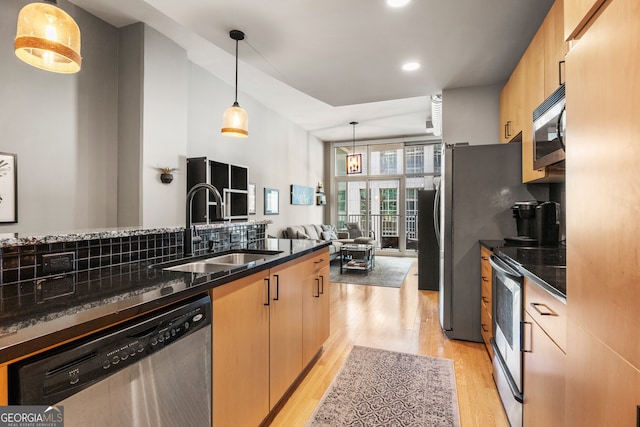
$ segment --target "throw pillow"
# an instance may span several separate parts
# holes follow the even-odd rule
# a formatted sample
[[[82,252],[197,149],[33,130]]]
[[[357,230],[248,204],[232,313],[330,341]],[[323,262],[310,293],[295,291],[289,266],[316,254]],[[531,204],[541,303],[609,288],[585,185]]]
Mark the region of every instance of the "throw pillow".
[[[322,234],[322,239],[326,241],[327,240],[336,240],[337,238],[337,236],[335,232],[333,231],[323,231]]]
[[[322,230],[325,231],[336,231],[336,229],[334,225],[321,225]]]
[[[309,239],[309,236],[306,234],[302,232],[298,231],[297,234],[297,239]]]

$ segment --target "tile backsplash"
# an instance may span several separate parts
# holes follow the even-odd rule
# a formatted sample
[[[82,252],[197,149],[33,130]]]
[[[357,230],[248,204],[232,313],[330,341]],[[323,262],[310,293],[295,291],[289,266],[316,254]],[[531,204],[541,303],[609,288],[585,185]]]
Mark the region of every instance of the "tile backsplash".
[[[66,287],[72,287],[104,273],[100,269],[120,266],[125,269],[127,264],[139,261],[169,260],[181,258],[183,254],[183,228],[170,229],[121,231],[114,232],[110,231],[84,234],[49,236],[45,238],[33,238],[6,243],[0,245],[0,298],[4,299],[30,295],[38,292],[40,283],[55,281],[58,292],[64,292]],[[196,226],[196,234],[202,238],[202,242],[194,245],[194,255],[200,255],[210,251],[219,252],[237,247],[255,248],[258,242],[265,238],[267,223],[257,223],[219,224],[208,226]],[[51,257],[53,253],[61,256]]]

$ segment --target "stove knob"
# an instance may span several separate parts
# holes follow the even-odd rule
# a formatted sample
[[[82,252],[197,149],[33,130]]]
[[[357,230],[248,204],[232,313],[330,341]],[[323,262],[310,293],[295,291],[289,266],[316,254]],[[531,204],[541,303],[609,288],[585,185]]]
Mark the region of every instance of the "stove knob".
[[[165,334],[165,339],[169,340],[168,339],[172,336],[171,335],[169,331],[166,331]]]
[[[114,365],[119,363],[120,359],[118,355],[116,355],[112,357],[112,364],[114,364]]]
[[[103,369],[107,370],[110,366],[111,365],[109,360],[105,360],[102,365]]]
[[[188,330],[190,326],[189,322],[185,322],[184,325],[185,330]]]
[[[175,329],[171,329],[171,336],[174,337],[175,337],[176,333],[176,330]]]
[[[152,337],[154,338],[151,338],[150,342],[152,346],[154,346],[158,344],[158,341],[156,337]]]
[[[138,344],[137,348],[137,352],[140,353],[144,351],[144,346],[142,344]]]
[[[164,337],[163,335],[159,335],[158,340],[158,342],[163,343],[164,341]]]
[[[120,357],[122,361],[124,361],[128,359],[129,355],[127,352],[123,351],[122,353],[121,351]]]

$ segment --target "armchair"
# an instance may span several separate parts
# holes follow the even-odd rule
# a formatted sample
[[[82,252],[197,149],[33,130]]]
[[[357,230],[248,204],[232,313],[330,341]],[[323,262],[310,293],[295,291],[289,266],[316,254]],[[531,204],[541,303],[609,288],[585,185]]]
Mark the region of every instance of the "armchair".
[[[357,222],[346,222],[345,226],[349,235],[349,238],[354,240],[354,243],[372,243],[375,239],[375,233],[371,230],[369,230],[368,236],[364,235]]]

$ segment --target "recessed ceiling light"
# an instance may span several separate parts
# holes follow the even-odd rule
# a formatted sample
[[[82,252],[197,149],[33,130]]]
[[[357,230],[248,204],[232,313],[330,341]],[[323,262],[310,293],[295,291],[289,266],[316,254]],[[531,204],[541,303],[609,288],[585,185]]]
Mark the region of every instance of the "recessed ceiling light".
[[[417,62],[409,62],[402,65],[402,69],[405,71],[414,71],[420,68],[420,64]]]
[[[412,0],[387,0],[387,4],[388,6],[396,8],[405,6]]]

